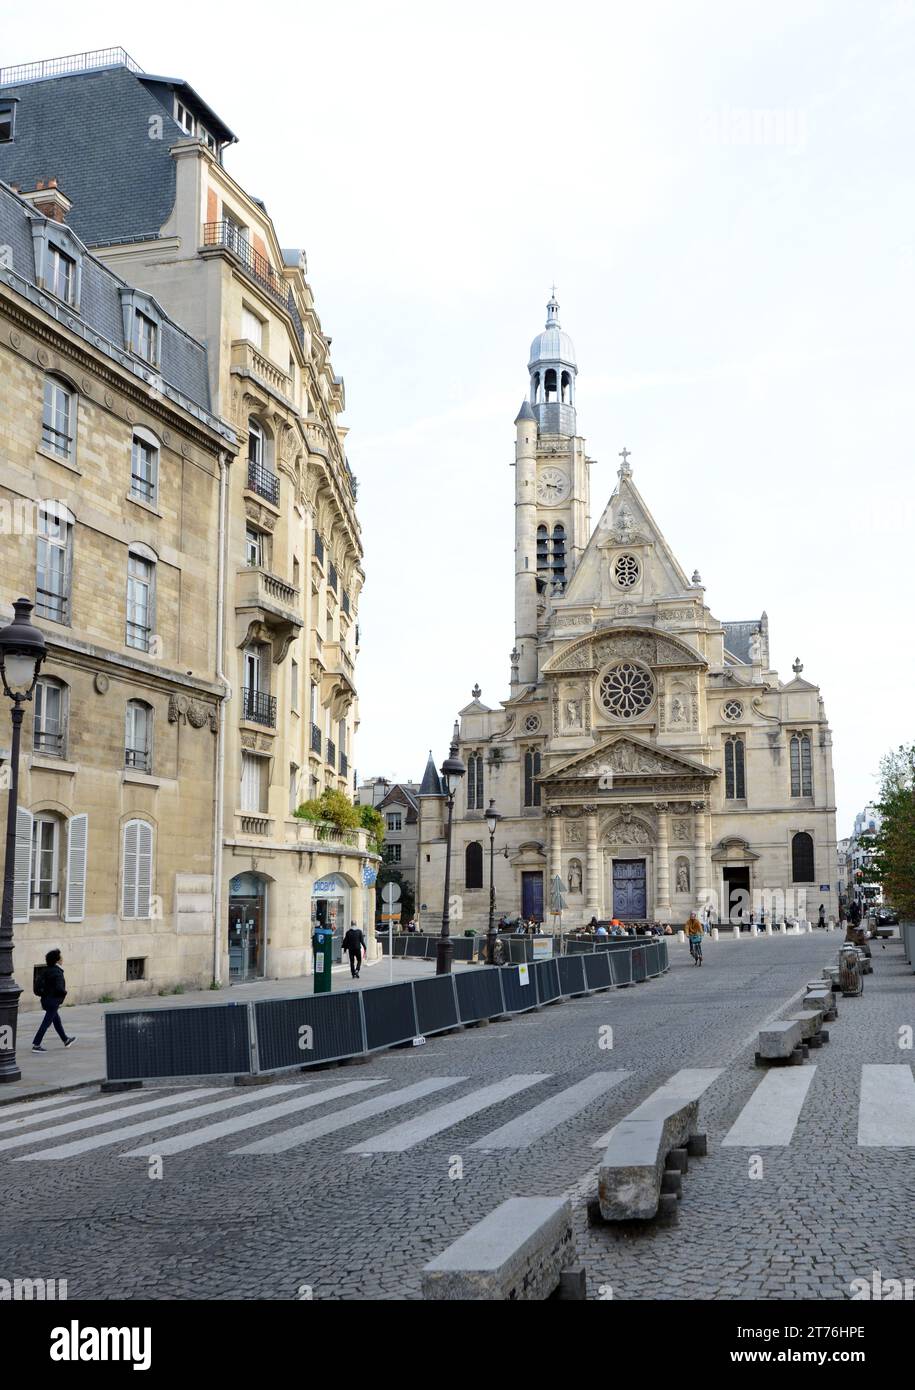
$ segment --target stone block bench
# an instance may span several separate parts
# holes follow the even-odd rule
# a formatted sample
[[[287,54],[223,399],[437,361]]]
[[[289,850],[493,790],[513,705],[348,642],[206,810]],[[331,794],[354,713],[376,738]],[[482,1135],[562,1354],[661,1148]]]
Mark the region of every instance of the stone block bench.
[[[658,1096],[638,1107],[637,1117],[621,1121],[612,1131],[599,1168],[597,1202],[588,1207],[591,1220],[608,1222],[650,1220],[660,1215],[675,1222],[683,1175],[688,1169],[688,1155],[701,1156],[707,1152],[706,1137],[697,1133],[699,1099],[694,1097]]]
[[[804,1061],[806,1052],[802,1037],[802,1025],[797,1019],[770,1024],[760,1030],[755,1060],[757,1065],[768,1063],[787,1063],[797,1065]]]
[[[791,1015],[787,1021],[801,1023],[801,1041],[809,1046],[818,1047],[829,1041],[829,1032],[822,1028],[823,1015],[819,1009],[805,1009]]]
[[[423,1268],[421,1277],[422,1299],[438,1301],[535,1301],[566,1293],[568,1297],[584,1298],[584,1271],[576,1268],[577,1261],[570,1200],[559,1197],[516,1197],[507,1199]]]
[[[801,1007],[806,1010],[816,1009],[820,1010],[827,1021],[832,1021],[838,1017],[836,1001],[831,988],[822,987],[815,990],[810,990],[805,996]]]

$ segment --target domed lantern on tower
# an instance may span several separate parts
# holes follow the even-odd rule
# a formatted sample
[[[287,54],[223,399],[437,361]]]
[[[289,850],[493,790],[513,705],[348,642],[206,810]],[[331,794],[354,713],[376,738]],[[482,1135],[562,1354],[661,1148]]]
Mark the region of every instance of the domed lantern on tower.
[[[541,434],[555,434],[572,437],[576,435],[575,384],[577,369],[574,346],[569,335],[562,331],[559,320],[559,308],[554,287],[548,306],[548,316],[545,328],[532,342],[529,365],[530,381],[530,400]]]

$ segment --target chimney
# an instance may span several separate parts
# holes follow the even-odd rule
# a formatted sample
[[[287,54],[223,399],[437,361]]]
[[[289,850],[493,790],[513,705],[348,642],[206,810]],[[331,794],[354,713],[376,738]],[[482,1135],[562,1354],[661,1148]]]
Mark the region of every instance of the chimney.
[[[33,191],[22,191],[20,196],[30,203],[44,216],[59,223],[65,223],[72,206],[71,201],[58,189],[56,177],[46,180],[38,180]]]

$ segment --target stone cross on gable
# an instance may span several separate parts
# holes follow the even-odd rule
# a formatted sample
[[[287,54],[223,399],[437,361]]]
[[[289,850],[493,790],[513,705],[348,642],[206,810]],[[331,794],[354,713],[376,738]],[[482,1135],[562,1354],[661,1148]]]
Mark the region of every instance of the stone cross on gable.
[[[631,453],[625,446],[618,456],[623,460],[621,471],[624,475],[629,475],[631,471],[628,461],[631,456]]]

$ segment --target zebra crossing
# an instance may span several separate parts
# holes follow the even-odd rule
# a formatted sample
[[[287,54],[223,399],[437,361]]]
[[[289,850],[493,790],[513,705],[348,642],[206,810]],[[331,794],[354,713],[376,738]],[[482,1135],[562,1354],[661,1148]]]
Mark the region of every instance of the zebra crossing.
[[[314,1142],[344,1131],[341,1152],[355,1157],[404,1153],[436,1139],[471,1120],[487,1131],[466,1143],[464,1151],[479,1154],[517,1152],[565,1131],[591,1107],[612,1103],[612,1092],[636,1073],[616,1068],[593,1072],[551,1094],[542,1094],[555,1077],[550,1073],[513,1074],[481,1086],[466,1075],[432,1076],[399,1088],[385,1077],[335,1082],[311,1078],[276,1084],[261,1092],[202,1086],[87,1098],[67,1094],[0,1108],[0,1157],[16,1162],[64,1162],[105,1149],[111,1158],[130,1159],[214,1151],[252,1159],[306,1150]],[[760,1078],[720,1142],[723,1149],[788,1147],[794,1140],[807,1108],[816,1104],[819,1069],[811,1067],[772,1069]],[[915,1078],[910,1064],[862,1064],[858,1094],[857,1145],[863,1148],[915,1149]],[[635,1108],[614,1117],[617,1121],[657,1116],[674,1101],[704,1096],[722,1074],[722,1068],[685,1068],[674,1073]],[[494,1127],[487,1112],[515,1103],[516,1113]],[[613,1129],[590,1140],[594,1150],[606,1147]]]

